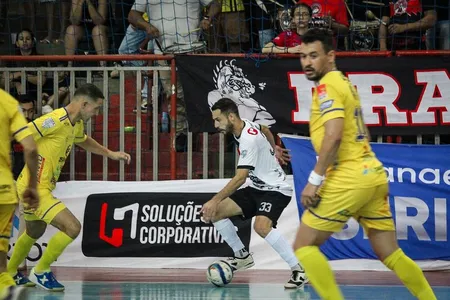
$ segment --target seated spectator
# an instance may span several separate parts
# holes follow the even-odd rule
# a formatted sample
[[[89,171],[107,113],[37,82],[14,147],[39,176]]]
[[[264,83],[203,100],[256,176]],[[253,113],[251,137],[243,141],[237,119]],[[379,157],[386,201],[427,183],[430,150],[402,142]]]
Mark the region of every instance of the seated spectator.
[[[427,49],[434,50],[450,50],[450,2],[446,3],[437,4],[435,9],[437,12],[437,21],[436,25],[427,31]],[[423,10],[428,10],[425,6]]]
[[[10,87],[10,93],[14,95],[24,94],[25,93],[30,95],[33,99],[37,99],[38,81],[37,71],[29,71],[25,72],[25,82],[26,86],[22,86],[22,77],[23,73],[20,71],[9,72],[9,78],[5,78],[5,72],[2,76],[2,86],[5,86],[5,81],[9,80],[11,84]],[[15,44],[16,50],[16,55],[26,56],[33,55],[37,55],[36,46],[36,40],[34,34],[28,29],[24,29],[18,33]],[[11,68],[35,68],[48,66],[45,61],[22,61],[18,60],[16,61],[10,61],[6,63],[6,67]],[[41,88],[46,84],[47,79],[44,72],[42,73]]]
[[[42,101],[42,106],[48,106],[44,109],[48,112],[54,107],[55,109],[66,106],[70,103],[69,95],[70,79],[69,72],[58,71],[58,79],[57,90],[55,90],[54,84],[55,78],[47,78],[46,83],[43,88]],[[55,64],[50,64],[51,66],[55,66],[59,68],[63,68],[65,64],[60,62]],[[56,91],[58,94],[58,107],[55,107],[54,106],[55,97]]]
[[[301,0],[297,3],[304,3],[310,6],[312,11],[312,18],[311,22],[313,27],[322,27],[327,28],[332,30],[335,36],[344,36],[348,33],[349,25],[346,6],[344,0]]]
[[[301,3],[294,6],[291,11],[291,19],[292,17],[291,26],[292,30],[282,32],[281,34],[276,37],[273,41],[266,44],[262,50],[262,53],[299,53],[299,47],[301,43],[301,37],[308,29],[311,18],[312,12],[311,8],[307,4]]]
[[[73,0],[70,18],[71,24],[66,30],[65,41],[65,49],[67,55],[74,55],[76,51],[79,41],[85,36],[85,32],[92,34],[92,38],[96,54],[103,55],[107,54],[109,45],[108,36],[108,31],[109,18],[108,13],[110,4],[108,0]],[[100,61],[100,66],[106,66],[106,61]],[[72,66],[70,62],[68,66]]]
[[[425,36],[426,30],[433,27],[436,22],[436,12],[434,8],[434,0],[384,0],[384,7],[382,21],[385,23],[380,25],[379,33],[380,51],[393,50],[417,50],[426,49]]]

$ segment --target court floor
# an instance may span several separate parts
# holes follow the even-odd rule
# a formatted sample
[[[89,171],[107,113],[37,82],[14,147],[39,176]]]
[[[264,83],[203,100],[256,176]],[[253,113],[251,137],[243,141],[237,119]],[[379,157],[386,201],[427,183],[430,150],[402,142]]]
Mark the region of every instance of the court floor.
[[[289,276],[289,271],[269,270],[248,270],[236,273],[232,283],[220,289],[208,283],[202,270],[184,269],[122,269],[100,268],[60,268],[54,268],[57,279],[67,287],[64,293],[52,293],[36,288],[28,288],[28,299],[54,300],[65,299],[72,300],[81,299],[85,300],[102,299],[124,300],[153,299],[157,300],[174,299],[209,299],[213,300],[248,299],[275,299],[307,300],[320,299],[309,284],[302,290],[284,290],[283,285]],[[389,272],[370,272],[338,271],[336,276],[346,299],[399,299],[403,300],[414,299],[395,276]],[[438,300],[450,299],[450,273],[440,272],[426,272],[427,277],[434,289]]]

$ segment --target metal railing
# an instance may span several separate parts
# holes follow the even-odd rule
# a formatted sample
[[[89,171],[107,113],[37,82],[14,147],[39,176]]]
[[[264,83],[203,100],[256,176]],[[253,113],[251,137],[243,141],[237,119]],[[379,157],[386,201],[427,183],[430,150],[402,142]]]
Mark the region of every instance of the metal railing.
[[[22,94],[26,88],[26,72],[30,71],[37,72],[37,98],[42,99],[42,87],[43,77],[47,73],[53,74],[53,90],[55,97],[53,108],[59,108],[58,90],[59,72],[68,72],[70,76],[70,83],[69,90],[72,97],[76,87],[77,73],[86,71],[86,77],[77,77],[81,80],[99,85],[103,90],[104,94],[107,99],[111,98],[113,86],[118,87],[118,115],[119,120],[118,149],[111,149],[118,151],[126,151],[126,135],[135,135],[134,155],[133,156],[134,172],[128,170],[123,161],[119,162],[118,176],[117,180],[122,181],[128,179],[137,181],[144,180],[160,180],[161,174],[159,166],[161,162],[165,162],[165,154],[170,153],[169,158],[170,174],[164,173],[161,179],[225,178],[233,175],[238,156],[235,150],[227,151],[226,136],[217,133],[211,134],[206,132],[197,134],[187,132],[187,152],[176,152],[175,141],[176,109],[171,109],[170,143],[164,146],[160,145],[159,118],[159,71],[171,70],[171,90],[170,101],[172,108],[176,108],[176,83],[175,60],[173,56],[138,55],[88,55],[86,56],[0,56],[0,60],[32,60],[59,61],[96,61],[103,60],[108,61],[151,60],[171,60],[170,66],[120,67],[84,67],[0,68],[0,72],[8,78],[11,72],[21,72]],[[83,179],[87,180],[100,179],[98,175],[93,176],[92,169],[102,164],[101,180],[111,180],[109,168],[110,161],[105,157],[98,161],[93,161],[91,153],[86,153],[86,160],[80,155],[76,155],[75,146],[71,152],[67,180]],[[130,96],[126,94],[126,75],[129,71],[133,73],[129,82],[133,82],[136,92],[134,103],[136,107],[134,129],[132,133],[126,132],[125,127],[129,125],[125,121],[129,108],[125,102]],[[102,140],[97,141],[108,148],[110,133],[110,126],[109,117],[113,108],[117,112],[117,107],[112,107],[109,101],[103,101],[103,119],[100,127],[98,122],[101,118],[95,118],[96,128],[101,127]],[[148,90],[148,103],[152,103],[152,108],[147,115],[141,112],[141,95],[143,72],[153,71]],[[143,145],[142,115],[151,118],[151,141],[147,150]],[[376,142],[402,142],[400,137],[395,138],[388,136],[376,136]],[[93,130],[93,120],[86,122],[86,133],[90,136],[97,131]],[[120,74],[118,79],[109,78],[108,73],[115,70]],[[84,179],[80,177],[77,168],[81,168],[83,164],[86,168]],[[341,56],[368,56],[367,53],[354,54],[347,52]],[[93,72],[103,72],[103,78],[94,80]],[[441,136],[438,134],[434,134],[434,144],[441,144]],[[425,136],[420,135],[416,137],[416,144],[422,144]],[[37,110],[39,116],[42,111],[42,102],[37,100]],[[147,154],[152,152],[151,163],[143,155],[143,150]],[[6,80],[4,89],[8,91],[11,87],[10,82]],[[374,55],[386,56],[386,53],[379,52]],[[176,162],[185,160],[184,166]],[[147,173],[151,169],[152,177]],[[443,55],[440,50],[436,55]],[[400,55],[408,55],[406,52]],[[201,143],[201,147],[195,146]]]

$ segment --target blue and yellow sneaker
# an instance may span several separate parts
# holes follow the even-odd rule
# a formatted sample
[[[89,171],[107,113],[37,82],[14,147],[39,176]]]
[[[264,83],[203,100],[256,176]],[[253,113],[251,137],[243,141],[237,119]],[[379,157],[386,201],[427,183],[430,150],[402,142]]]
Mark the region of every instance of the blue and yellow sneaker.
[[[64,291],[64,286],[58,282],[51,271],[40,274],[35,273],[34,267],[30,272],[29,279],[30,281],[34,283],[38,286],[46,290],[53,291]]]
[[[35,287],[36,285],[36,284],[32,282],[24,275],[19,270],[14,277],[13,275],[13,278],[17,286],[28,287]]]

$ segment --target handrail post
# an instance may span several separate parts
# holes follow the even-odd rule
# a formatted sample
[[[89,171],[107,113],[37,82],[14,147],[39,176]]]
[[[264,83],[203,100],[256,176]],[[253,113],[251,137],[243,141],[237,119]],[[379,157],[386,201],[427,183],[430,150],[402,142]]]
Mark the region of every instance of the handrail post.
[[[170,116],[171,114],[170,131],[170,165],[171,179],[174,180],[176,179],[176,173],[177,169],[176,164],[176,129],[177,107],[177,83],[176,66],[175,59],[172,59],[171,62],[171,107]]]

